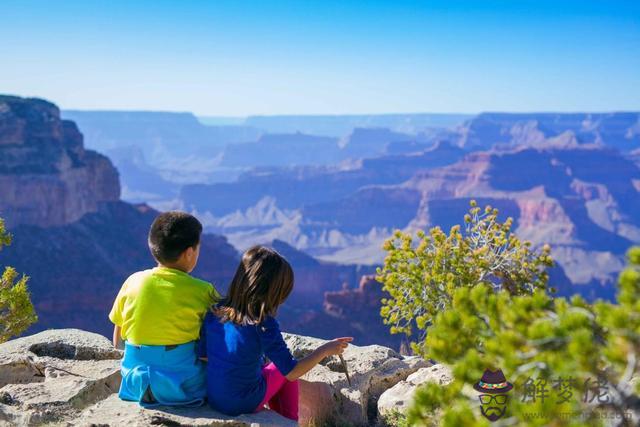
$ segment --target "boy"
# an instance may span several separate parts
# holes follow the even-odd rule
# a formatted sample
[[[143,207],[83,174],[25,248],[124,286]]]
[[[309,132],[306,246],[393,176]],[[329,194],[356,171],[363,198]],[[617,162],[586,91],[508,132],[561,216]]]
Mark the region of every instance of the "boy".
[[[148,243],[151,253],[159,265],[155,268],[135,273],[126,280],[117,296],[108,318],[114,323],[113,344],[125,350],[121,368],[122,381],[118,396],[124,400],[138,401],[142,406],[159,405],[200,405],[206,395],[205,372],[204,364],[196,358],[196,345],[203,317],[210,306],[219,296],[211,284],[194,278],[189,275],[198,261],[202,224],[193,216],[183,212],[173,211],[160,214],[153,223],[149,232]]]

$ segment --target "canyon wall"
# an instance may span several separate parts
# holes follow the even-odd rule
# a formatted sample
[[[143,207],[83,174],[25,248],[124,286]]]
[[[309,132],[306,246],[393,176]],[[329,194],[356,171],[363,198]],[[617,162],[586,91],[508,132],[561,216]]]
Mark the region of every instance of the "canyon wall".
[[[107,157],[84,149],[83,137],[74,123],[60,118],[60,110],[54,105],[41,99],[26,99],[9,96],[0,96],[0,212],[9,227],[21,224],[44,226],[57,226],[72,223],[90,212],[97,212],[100,202],[111,202],[119,200],[120,192],[118,173]]]

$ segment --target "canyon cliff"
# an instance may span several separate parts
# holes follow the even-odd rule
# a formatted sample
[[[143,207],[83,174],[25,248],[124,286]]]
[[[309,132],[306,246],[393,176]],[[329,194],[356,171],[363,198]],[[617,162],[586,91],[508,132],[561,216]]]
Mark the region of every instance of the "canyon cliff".
[[[60,110],[54,105],[41,99],[26,99],[9,96],[0,96],[0,186],[2,193],[0,200],[0,214],[4,217],[9,227],[20,224],[44,226],[58,226],[72,223],[88,213],[97,211],[100,203],[118,201],[120,196],[120,188],[118,174],[108,158],[93,151],[84,150],[83,137],[74,123],[60,118]]]

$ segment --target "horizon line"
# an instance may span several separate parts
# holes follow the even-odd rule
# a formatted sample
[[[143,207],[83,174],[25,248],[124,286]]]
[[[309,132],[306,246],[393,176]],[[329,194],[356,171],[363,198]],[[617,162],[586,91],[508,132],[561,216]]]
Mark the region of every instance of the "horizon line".
[[[387,116],[418,116],[423,115],[476,116],[482,114],[595,114],[640,114],[640,107],[636,110],[629,109],[593,110],[528,110],[524,111],[514,110],[482,110],[478,112],[395,112],[373,113],[277,113],[270,114],[254,113],[243,115],[230,115],[200,114],[193,111],[183,110],[124,109],[92,109],[70,108],[60,108],[60,112],[99,113],[144,113],[167,114],[190,114],[196,117],[201,118],[232,119],[243,119],[259,117],[269,118],[278,117],[325,117],[329,118],[346,117]]]

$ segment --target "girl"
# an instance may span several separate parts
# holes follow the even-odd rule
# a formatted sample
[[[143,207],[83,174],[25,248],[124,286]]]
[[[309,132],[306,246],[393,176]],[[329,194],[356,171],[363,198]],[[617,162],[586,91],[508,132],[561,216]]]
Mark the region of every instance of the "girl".
[[[231,284],[228,295],[206,315],[202,328],[200,346],[200,355],[207,358],[207,388],[208,402],[214,409],[229,415],[256,412],[268,404],[269,408],[286,417],[298,421],[298,378],[306,373],[327,356],[342,354],[352,338],[339,338],[322,345],[306,357],[298,360],[293,357],[281,334],[278,323],[274,317],[278,308],[292,291],[294,278],[291,267],[287,261],[274,250],[260,246],[255,246],[245,252]],[[265,355],[271,363],[264,365]]]

